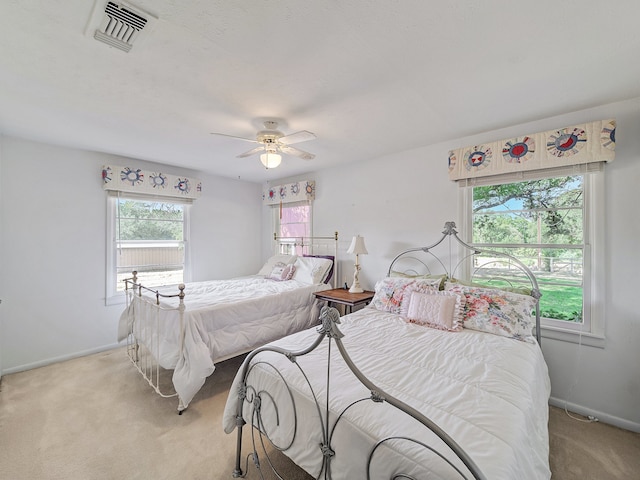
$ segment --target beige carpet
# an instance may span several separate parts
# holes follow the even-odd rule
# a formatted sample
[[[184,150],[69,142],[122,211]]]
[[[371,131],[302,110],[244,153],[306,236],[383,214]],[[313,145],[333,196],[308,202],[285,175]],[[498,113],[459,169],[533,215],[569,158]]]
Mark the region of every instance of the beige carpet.
[[[234,468],[235,435],[225,435],[221,430],[220,420],[230,382],[239,365],[238,358],[219,365],[182,417],[176,414],[176,399],[163,399],[155,394],[130,363],[123,348],[3,377],[0,387],[0,478],[14,480],[184,479],[229,479]],[[600,423],[588,424],[571,419],[561,410],[552,408],[550,418],[551,467],[554,480],[640,478],[640,435]],[[271,452],[285,480],[311,479],[281,454]],[[251,466],[247,479],[260,478]]]

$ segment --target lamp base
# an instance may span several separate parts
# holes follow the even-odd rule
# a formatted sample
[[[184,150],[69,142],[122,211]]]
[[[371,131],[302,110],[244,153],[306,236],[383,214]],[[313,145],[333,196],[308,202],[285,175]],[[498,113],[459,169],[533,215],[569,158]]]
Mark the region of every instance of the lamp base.
[[[363,293],[364,291],[361,287],[359,283],[359,273],[360,267],[358,261],[358,256],[356,253],[356,262],[354,266],[354,271],[353,282],[351,287],[349,290],[350,293]]]

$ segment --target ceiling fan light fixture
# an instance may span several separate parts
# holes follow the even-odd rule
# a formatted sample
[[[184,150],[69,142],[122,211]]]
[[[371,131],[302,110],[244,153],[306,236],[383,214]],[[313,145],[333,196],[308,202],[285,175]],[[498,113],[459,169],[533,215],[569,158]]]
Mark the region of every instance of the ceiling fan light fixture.
[[[267,152],[260,155],[261,164],[262,163],[266,169],[276,168],[280,165],[282,158],[280,154],[276,153]]]
[[[315,139],[316,137],[314,133],[304,130],[286,135],[276,129],[279,124],[275,121],[263,121],[265,129],[257,132],[256,138],[254,139],[221,133],[211,132],[211,134],[246,141],[259,145],[235,157],[242,158],[260,154],[260,161],[266,169],[272,169],[279,166],[282,159],[282,155],[288,155],[298,157],[304,160],[312,160],[315,155],[293,146],[295,144]]]

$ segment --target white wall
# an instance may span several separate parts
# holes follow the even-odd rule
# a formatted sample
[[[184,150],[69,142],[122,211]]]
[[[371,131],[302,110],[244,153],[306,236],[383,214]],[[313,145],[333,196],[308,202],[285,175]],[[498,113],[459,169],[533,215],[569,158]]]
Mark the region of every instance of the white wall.
[[[577,123],[615,117],[618,121],[616,160],[606,166],[606,340],[604,349],[543,338],[543,351],[549,367],[552,386],[552,403],[563,406],[566,399],[571,409],[629,429],[640,431],[640,309],[637,304],[637,278],[640,265],[637,245],[640,238],[640,216],[638,212],[640,180],[640,99],[634,99],[474,136],[329,170],[316,172],[306,177],[316,180],[317,197],[314,206],[314,234],[319,235],[339,230],[341,240],[342,276],[347,275],[351,284],[353,259],[345,253],[353,234],[364,235],[369,255],[360,256],[361,270],[360,281],[364,288],[373,289],[376,280],[384,276],[393,257],[407,247],[427,245],[438,238],[445,221],[454,220],[460,225],[458,187],[448,179],[447,161],[449,149],[567,126]],[[266,206],[263,210],[263,224],[268,225],[268,214]],[[295,179],[289,178],[272,183],[278,185]]]
[[[147,162],[93,152],[65,148],[0,136],[0,218],[2,222],[0,233],[0,264],[2,268],[0,291],[2,318],[0,346],[4,374],[112,347],[116,342],[116,327],[122,306],[105,307],[106,195],[102,188],[100,173],[103,164],[148,166]],[[203,195],[193,204],[191,237],[193,280],[229,277],[254,272],[260,266],[259,238],[261,230],[260,187],[254,184],[164,167],[169,173],[190,175],[203,180]]]

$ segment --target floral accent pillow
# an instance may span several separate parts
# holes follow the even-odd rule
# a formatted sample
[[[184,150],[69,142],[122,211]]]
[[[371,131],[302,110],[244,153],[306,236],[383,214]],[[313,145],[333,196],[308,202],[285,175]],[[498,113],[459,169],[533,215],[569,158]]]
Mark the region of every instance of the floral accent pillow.
[[[463,328],[473,329],[530,343],[536,343],[531,331],[535,325],[535,318],[532,314],[536,304],[536,300],[530,296],[488,288],[473,287],[447,282],[445,286],[446,291],[464,295],[466,302],[463,309]]]
[[[463,319],[462,315],[465,302],[465,296],[461,294],[457,294],[453,292],[439,291],[432,291],[428,293],[414,291],[408,292],[405,293],[405,299],[402,304],[401,314],[408,322],[437,329],[451,331],[461,331],[463,328]]]
[[[396,277],[386,277],[376,283],[374,296],[371,303],[372,307],[378,310],[398,314],[400,314],[403,300],[407,291],[435,291],[439,288],[440,279],[420,279]]]

